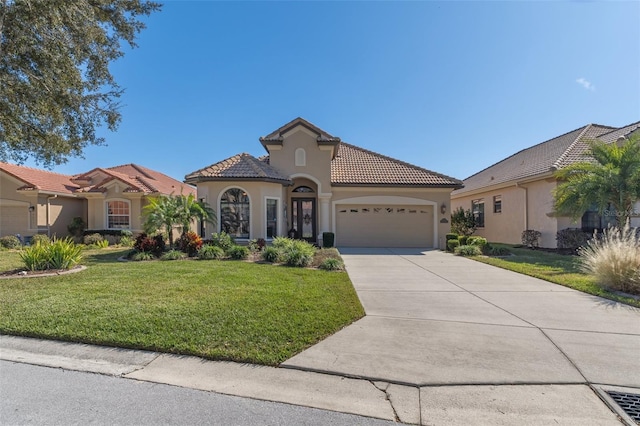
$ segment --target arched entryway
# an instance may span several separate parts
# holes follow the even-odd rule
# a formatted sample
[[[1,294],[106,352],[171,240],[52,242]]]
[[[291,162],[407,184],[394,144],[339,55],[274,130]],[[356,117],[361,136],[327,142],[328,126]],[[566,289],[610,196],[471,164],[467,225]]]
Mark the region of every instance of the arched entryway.
[[[294,180],[294,184],[289,188],[290,212],[290,218],[289,229],[290,233],[294,238],[303,239],[311,243],[316,243],[318,230],[317,197],[317,186],[315,182],[305,178],[299,178]]]

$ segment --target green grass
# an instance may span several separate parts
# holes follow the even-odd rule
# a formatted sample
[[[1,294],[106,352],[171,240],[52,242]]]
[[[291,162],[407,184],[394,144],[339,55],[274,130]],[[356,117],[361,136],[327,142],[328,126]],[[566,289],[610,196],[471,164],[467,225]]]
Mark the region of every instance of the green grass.
[[[116,262],[117,258],[127,251],[120,249],[86,250],[84,263],[89,269],[75,274],[53,277],[0,279],[0,333],[193,355],[213,359],[276,365],[365,315],[347,274],[236,261]],[[21,264],[16,251],[3,251],[0,255],[0,271],[18,268]]]
[[[522,248],[518,248],[508,245],[491,243],[495,246],[506,246],[514,255],[500,258],[479,256],[470,258],[477,261],[499,267],[545,280],[587,293],[634,306],[640,307],[640,300],[615,294],[599,286],[593,277],[581,272],[578,267],[578,257]]]

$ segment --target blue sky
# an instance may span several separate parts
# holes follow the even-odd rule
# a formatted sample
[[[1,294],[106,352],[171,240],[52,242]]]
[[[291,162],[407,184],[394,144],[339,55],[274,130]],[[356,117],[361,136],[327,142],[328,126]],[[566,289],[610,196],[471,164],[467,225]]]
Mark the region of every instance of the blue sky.
[[[129,51],[110,68],[126,94],[121,98],[123,120],[117,132],[102,131],[108,146],[87,148],[84,159],[74,158],[53,170],[68,174],[133,162],[181,179],[190,172],[244,151],[257,156],[266,153],[257,140],[299,115],[344,141],[435,171],[463,179],[513,153],[589,123],[620,126],[640,120],[640,2],[481,2],[255,2],[167,1],[161,11],[147,19],[148,28],[139,35],[138,48]]]

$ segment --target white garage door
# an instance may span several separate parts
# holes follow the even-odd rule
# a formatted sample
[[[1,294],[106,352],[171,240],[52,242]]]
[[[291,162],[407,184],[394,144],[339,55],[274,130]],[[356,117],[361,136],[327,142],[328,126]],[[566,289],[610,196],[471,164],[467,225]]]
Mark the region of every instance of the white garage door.
[[[20,207],[0,205],[0,236],[21,234],[25,234],[28,228],[28,212],[26,207],[18,206]]]
[[[336,246],[341,247],[416,247],[427,248],[433,246],[433,206],[402,205],[339,205],[336,208]]]

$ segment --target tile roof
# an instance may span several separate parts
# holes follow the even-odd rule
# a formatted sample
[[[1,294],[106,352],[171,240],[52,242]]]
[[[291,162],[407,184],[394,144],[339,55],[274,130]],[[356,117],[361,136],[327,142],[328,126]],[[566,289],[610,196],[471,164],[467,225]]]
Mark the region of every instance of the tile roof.
[[[185,176],[185,181],[192,183],[204,181],[219,180],[257,180],[286,183],[290,183],[290,179],[269,164],[268,157],[262,157],[259,159],[247,153],[241,153],[191,173]]]
[[[314,125],[307,120],[300,117],[298,117],[269,134],[259,138],[260,142],[265,146],[265,142],[282,142],[284,134],[295,127],[300,125],[319,135],[317,136],[318,142],[336,143],[340,142],[340,138],[333,136],[325,131]]]
[[[0,163],[0,169],[26,183],[19,190],[38,190],[70,195],[87,192],[103,192],[107,183],[117,179],[128,186],[125,192],[141,192],[146,194],[155,193],[169,194],[174,193],[195,194],[194,188],[159,172],[134,164],[130,164],[108,168],[97,168],[85,173],[71,176],[29,167],[21,166],[5,163]],[[91,175],[99,171],[108,176],[101,181],[88,186],[83,186],[90,182]]]
[[[80,187],[69,180],[71,176],[29,167],[0,162],[0,169],[10,175],[25,183],[19,190],[38,190],[62,194],[72,195]]]
[[[640,122],[621,128],[591,124],[582,127],[518,152],[465,179],[464,187],[453,192],[453,196],[515,180],[526,179],[562,168],[575,162],[588,160],[586,153],[588,149],[588,142],[595,139],[602,140],[608,143],[616,139],[622,134],[627,134],[640,127]]]
[[[342,142],[339,146],[337,156],[331,161],[331,184],[339,186],[365,185],[380,186],[403,186],[460,187],[462,183],[460,180],[447,176],[401,161],[352,145]]]

